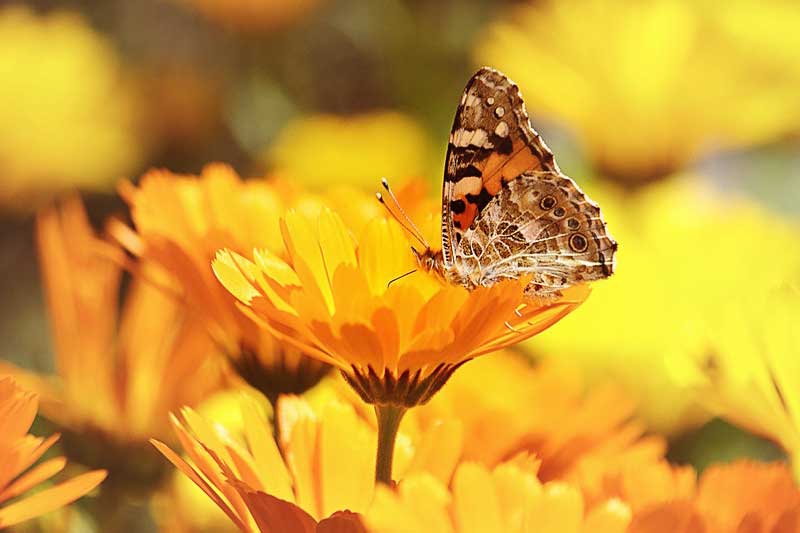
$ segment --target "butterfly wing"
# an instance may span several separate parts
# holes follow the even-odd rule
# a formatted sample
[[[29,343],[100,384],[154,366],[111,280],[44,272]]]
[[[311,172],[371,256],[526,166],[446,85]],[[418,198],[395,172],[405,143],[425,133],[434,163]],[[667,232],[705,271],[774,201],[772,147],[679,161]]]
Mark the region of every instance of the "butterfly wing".
[[[520,176],[523,172],[537,169],[558,171],[553,155],[530,125],[523,101],[517,86],[501,73],[485,66],[469,80],[456,113],[449,140],[442,193],[443,254],[446,265],[451,262],[455,242],[471,225],[490,200],[500,192],[504,184]]]
[[[615,243],[608,233],[598,206],[586,197],[573,181],[561,173],[551,152],[531,125],[518,87],[500,72],[484,67],[476,73],[468,83],[456,114],[448,148],[442,196],[442,243],[444,265],[451,278],[469,287],[492,284],[502,279],[531,275],[530,291],[545,296],[555,294],[561,289],[579,282],[606,277],[613,271]]]

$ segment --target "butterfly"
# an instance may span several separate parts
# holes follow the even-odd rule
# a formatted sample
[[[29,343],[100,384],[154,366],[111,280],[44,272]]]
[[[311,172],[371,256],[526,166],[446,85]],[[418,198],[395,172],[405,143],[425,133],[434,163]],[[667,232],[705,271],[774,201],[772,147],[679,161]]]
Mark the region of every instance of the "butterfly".
[[[447,151],[442,191],[442,249],[433,249],[405,213],[384,179],[383,184],[394,203],[390,208],[381,194],[377,196],[396,219],[424,245],[424,251],[413,250],[420,269],[435,274],[445,281],[472,289],[528,275],[531,279],[525,291],[527,297],[551,298],[560,296],[562,290],[579,283],[608,277],[614,272],[617,244],[609,233],[598,205],[587,197],[572,179],[562,173],[549,149],[531,124],[518,86],[497,70],[484,66],[468,82],[456,112]]]

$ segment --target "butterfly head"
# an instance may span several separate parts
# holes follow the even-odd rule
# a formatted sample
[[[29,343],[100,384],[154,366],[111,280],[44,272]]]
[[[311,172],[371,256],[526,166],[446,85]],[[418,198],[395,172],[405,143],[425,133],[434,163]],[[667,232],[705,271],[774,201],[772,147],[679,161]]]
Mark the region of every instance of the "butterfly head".
[[[422,252],[413,247],[411,249],[414,255],[418,265],[421,270],[431,273],[444,280],[446,279],[442,252],[441,250],[434,250],[429,247],[425,248]]]

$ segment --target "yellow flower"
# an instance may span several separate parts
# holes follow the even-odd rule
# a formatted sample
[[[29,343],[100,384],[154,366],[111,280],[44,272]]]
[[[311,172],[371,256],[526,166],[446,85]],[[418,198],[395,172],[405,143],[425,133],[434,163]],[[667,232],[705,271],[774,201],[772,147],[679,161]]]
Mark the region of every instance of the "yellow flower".
[[[45,439],[28,434],[37,412],[38,400],[36,395],[19,387],[9,376],[0,377],[0,528],[5,528],[52,511],[70,503],[91,491],[105,479],[106,471],[98,470],[82,474],[60,484],[23,497],[25,493],[43,483],[64,469],[67,461],[62,457],[56,457],[46,460],[35,467],[31,467],[58,439],[58,434]],[[15,498],[21,498],[10,503]]]
[[[230,529],[230,521],[226,514],[203,492],[204,491],[178,470],[174,469],[167,490],[158,493],[151,503],[151,508],[161,529],[173,533],[200,531],[225,531]],[[218,391],[204,399],[192,409],[201,418],[216,426],[225,427],[225,433],[235,440],[245,442],[245,422],[242,416],[243,406],[250,408],[256,407],[259,412],[264,412],[268,417],[272,417],[272,408],[263,396],[248,389],[235,387]]]
[[[137,164],[140,150],[134,123],[136,103],[131,92],[123,85],[119,62],[109,44],[99,36],[77,14],[59,13],[40,16],[22,7],[5,7],[0,12],[0,158],[3,162],[3,178],[0,187],[0,202],[9,207],[30,209],[31,199],[36,196],[76,186],[97,188],[104,186],[121,174],[128,172]]]
[[[315,217],[326,203],[346,208],[348,223],[357,228],[382,212],[375,198],[348,188],[334,188],[321,196],[304,193],[282,181],[256,179],[244,181],[229,166],[214,164],[204,168],[200,176],[177,175],[167,171],[155,170],[145,175],[138,186],[123,182],[121,192],[130,207],[136,232],[119,223],[112,226],[113,235],[129,250],[144,259],[159,264],[179,281],[181,298],[201,319],[213,337],[231,359],[238,373],[249,383],[274,401],[279,393],[300,393],[316,383],[328,370],[328,365],[303,355],[301,350],[260,329],[235,306],[235,298],[219,284],[211,269],[211,262],[218,249],[225,247],[241,254],[249,254],[255,249],[265,249],[278,253],[282,248],[279,219],[288,205]]]
[[[705,362],[710,348],[707,321],[744,294],[762,294],[785,280],[795,278],[800,268],[800,248],[791,246],[797,235],[797,224],[765,211],[751,201],[729,195],[701,183],[701,178],[688,176],[644,188],[636,193],[620,194],[609,190],[593,192],[601,199],[607,219],[620,240],[619,267],[613,278],[594,289],[592,298],[558,328],[554,328],[537,338],[537,343],[529,348],[536,353],[566,359],[584,368],[590,381],[611,379],[628,389],[647,422],[658,431],[673,431],[701,421],[708,415],[697,406],[698,396],[691,391],[697,384],[695,365]]]
[[[350,528],[360,523],[349,513],[364,513],[368,507],[374,494],[374,457],[371,452],[374,446],[375,431],[351,406],[339,401],[330,401],[316,411],[303,399],[286,395],[278,401],[278,415],[280,422],[280,451],[265,417],[251,399],[243,398],[241,405],[243,439],[238,439],[223,425],[206,420],[191,409],[182,409],[180,418],[173,417],[173,425],[188,459],[184,459],[160,442],[152,442],[173,464],[199,486],[213,502],[225,512],[233,524],[242,531],[301,531],[297,524],[347,523]],[[455,427],[443,424],[415,446],[405,438],[397,442],[402,472],[439,471],[445,480],[453,473],[438,468],[441,460],[454,465],[459,449],[441,445],[453,440],[444,436]]]
[[[97,237],[90,226],[83,206],[77,197],[71,197],[58,209],[47,209],[38,216],[37,234],[43,278],[55,348],[57,376],[43,376],[16,369],[15,374],[41,395],[43,415],[63,428],[65,435],[64,446],[68,453],[85,464],[103,466],[114,472],[124,472],[112,481],[150,480],[161,469],[145,455],[152,455],[146,441],[151,436],[164,434],[168,428],[168,412],[185,404],[193,404],[218,384],[218,368],[206,359],[214,351],[210,340],[197,322],[190,320],[178,304],[150,283],[168,283],[161,271],[145,266],[141,268],[150,281],[136,280],[127,288],[122,307],[118,299],[120,284],[120,251]]]
[[[267,250],[255,250],[252,261],[230,250],[221,250],[212,266],[219,280],[263,325],[315,357],[337,366],[354,389],[369,403],[411,406],[425,402],[440,388],[455,369],[469,359],[494,351],[539,333],[573,310],[588,294],[586,287],[577,287],[561,300],[539,305],[522,301],[526,280],[516,280],[470,291],[458,286],[440,284],[434,277],[416,273],[389,285],[391,280],[416,268],[403,233],[395,224],[382,218],[374,219],[356,242],[338,215],[325,209],[315,222],[296,212],[288,211],[282,224],[285,260]]]
[[[533,469],[524,467],[524,460],[499,464],[494,470],[475,463],[463,463],[458,467],[450,489],[434,478],[424,474],[411,476],[401,482],[396,490],[385,486],[378,486],[374,502],[366,516],[366,522],[371,533],[494,533],[551,533],[624,533],[632,514],[623,502],[613,499],[588,509],[579,490],[563,482],[540,483]]]
[[[783,287],[768,295],[750,293],[743,295],[727,305],[721,305],[716,314],[709,316],[708,346],[698,361],[696,383],[699,397],[715,414],[780,443],[792,458],[796,476],[800,476],[800,420],[796,407],[800,401],[800,331],[800,292],[797,288]],[[800,268],[795,279],[800,282]]]
[[[557,120],[574,129],[593,163],[605,174],[633,182],[665,176],[713,148],[749,146],[778,139],[800,127],[800,103],[795,96],[800,68],[796,30],[800,10],[795,3],[738,0],[720,10],[718,3],[687,0],[571,0],[561,1],[550,0],[519,6],[503,21],[492,23],[477,45],[476,60],[500,68],[521,84],[532,116]]]
[[[440,419],[454,419],[464,425],[464,458],[492,467],[522,452],[533,454],[541,463],[538,470],[539,479],[545,481],[561,480],[575,484],[588,494],[599,494],[605,477],[621,469],[656,463],[663,458],[665,443],[659,437],[643,437],[644,426],[631,418],[636,406],[621,389],[604,383],[587,390],[572,362],[550,361],[534,368],[529,362],[513,353],[501,353],[472,362],[457,373],[443,390],[427,405],[415,411],[410,420],[416,420],[422,430]]]
[[[194,9],[208,19],[216,22],[225,27],[249,32],[274,31],[290,25],[303,18],[312,12],[321,4],[323,0],[180,0],[180,2]]]
[[[326,187],[332,184],[348,184],[372,189],[383,176],[392,181],[409,177],[420,177],[429,175],[435,169],[437,175],[442,175],[438,162],[434,164],[428,141],[422,128],[411,118],[400,113],[386,111],[353,116],[313,115],[296,119],[288,124],[266,154],[267,161],[273,165],[275,173],[284,178],[319,187]]]

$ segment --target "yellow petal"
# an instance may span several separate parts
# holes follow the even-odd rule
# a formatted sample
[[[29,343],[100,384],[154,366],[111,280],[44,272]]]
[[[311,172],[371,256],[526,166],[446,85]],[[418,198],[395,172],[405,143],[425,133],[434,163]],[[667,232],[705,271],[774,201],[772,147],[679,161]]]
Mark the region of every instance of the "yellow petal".
[[[552,482],[545,485],[541,496],[532,503],[530,511],[530,530],[539,533],[579,533],[584,512],[582,496],[576,488],[559,482]]]
[[[456,524],[460,533],[507,533],[504,528],[504,520],[491,475],[484,467],[474,463],[463,463],[455,473],[452,487],[453,495],[453,511]]]
[[[282,221],[281,226],[284,242],[292,263],[306,293],[324,302],[329,314],[333,314],[334,310],[333,297],[317,235],[311,223],[295,210],[289,210]]]
[[[374,464],[375,434],[357,414],[352,407],[336,402],[327,405],[321,419],[319,438],[319,474],[322,508],[322,516],[328,516],[336,511],[345,509],[360,513],[365,512],[373,496],[374,480]]]
[[[253,287],[252,277],[246,277],[241,265],[253,265],[248,260],[229,250],[219,250],[216,256],[212,263],[212,268],[217,278],[224,287],[239,300],[248,305],[252,299],[261,294]]]
[[[356,267],[356,255],[353,240],[340,217],[328,208],[324,208],[318,218],[319,230],[319,244],[329,282],[331,285],[336,271],[341,266]]]
[[[631,521],[632,517],[632,512],[628,505],[618,499],[613,499],[593,508],[588,514],[584,521],[582,529],[582,533],[624,533]]]
[[[261,409],[253,398],[246,398],[242,403],[242,412],[245,434],[249,448],[252,452],[257,471],[263,484],[264,491],[273,496],[288,501],[294,501],[294,495],[291,488],[291,478],[275,441],[271,433],[266,419],[259,415]]]
[[[415,266],[408,242],[396,224],[381,217],[369,222],[360,238],[358,251],[359,265],[363,272],[369,285],[371,294],[380,295],[386,292],[390,281],[415,269]],[[403,279],[396,283],[403,283]]]
[[[451,420],[442,420],[434,424],[426,430],[417,448],[410,466],[408,470],[407,475],[417,472],[428,472],[444,485],[448,485],[461,455],[463,443],[463,426],[459,421]]]

